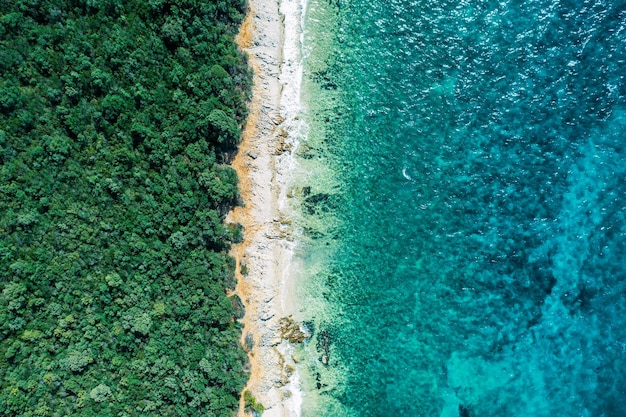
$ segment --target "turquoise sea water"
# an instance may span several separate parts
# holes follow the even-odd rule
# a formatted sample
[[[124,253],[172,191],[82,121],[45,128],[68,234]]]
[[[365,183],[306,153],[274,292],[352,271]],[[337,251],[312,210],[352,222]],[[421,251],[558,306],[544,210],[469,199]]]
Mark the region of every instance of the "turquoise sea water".
[[[303,262],[302,318],[310,322],[316,335],[304,349],[309,358],[302,366],[306,392],[303,416],[594,416],[626,416],[626,10],[626,1],[492,0],[310,0],[306,18],[304,98],[310,132],[298,153],[303,169],[297,188],[305,236],[299,256]]]

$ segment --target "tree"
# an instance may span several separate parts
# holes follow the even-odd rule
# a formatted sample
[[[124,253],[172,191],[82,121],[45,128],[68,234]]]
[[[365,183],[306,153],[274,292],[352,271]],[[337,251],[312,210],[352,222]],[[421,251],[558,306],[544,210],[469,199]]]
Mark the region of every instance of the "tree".
[[[89,396],[96,402],[100,403],[109,400],[112,395],[112,391],[110,387],[104,384],[99,384],[94,388],[90,391]]]
[[[233,145],[238,142],[241,132],[235,119],[230,116],[220,109],[213,109],[207,119],[209,125],[216,134],[217,143],[224,144]]]
[[[248,67],[232,41],[239,22],[220,14],[220,21],[212,20],[217,8],[211,2],[140,0],[15,1],[0,4],[0,338],[0,415],[52,415],[110,416],[157,412],[164,416],[232,415],[245,381],[245,354],[238,344],[240,330],[226,292],[234,283],[234,262],[226,254],[236,232],[223,224],[225,214],[235,202],[237,178],[232,168],[216,163],[216,155],[235,147],[246,111],[242,100],[250,84]],[[198,365],[203,358],[218,358],[214,369]],[[227,6],[243,9],[240,0],[227,0]]]

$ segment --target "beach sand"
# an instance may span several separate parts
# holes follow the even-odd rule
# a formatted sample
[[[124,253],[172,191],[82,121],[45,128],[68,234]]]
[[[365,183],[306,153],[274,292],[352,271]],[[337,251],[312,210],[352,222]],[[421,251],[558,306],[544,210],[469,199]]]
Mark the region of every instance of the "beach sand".
[[[254,75],[253,97],[241,144],[233,165],[239,176],[239,185],[243,206],[235,208],[228,216],[227,222],[236,222],[244,225],[244,242],[233,247],[231,254],[237,261],[237,287],[235,291],[243,301],[246,309],[243,325],[242,343],[248,351],[251,376],[246,388],[265,408],[264,417],[299,416],[302,397],[292,354],[294,345],[282,337],[281,320],[295,312],[292,258],[296,241],[290,219],[288,191],[291,175],[295,162],[292,153],[297,145],[297,136],[301,128],[299,101],[301,72],[300,45],[303,3],[290,0],[250,0],[249,11],[236,40],[241,49],[247,52]],[[242,394],[239,416],[245,416]]]

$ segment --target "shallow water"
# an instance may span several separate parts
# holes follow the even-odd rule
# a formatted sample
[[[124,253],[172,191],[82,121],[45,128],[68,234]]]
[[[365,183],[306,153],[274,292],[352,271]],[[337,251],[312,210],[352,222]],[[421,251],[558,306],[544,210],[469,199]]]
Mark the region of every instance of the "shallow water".
[[[311,0],[306,18],[304,95],[309,133],[298,152],[301,169],[296,190],[305,234],[299,256],[303,265],[301,318],[310,321],[317,336],[303,347],[305,392],[304,416],[511,416],[621,416],[626,402],[626,262],[626,135],[626,1],[501,1]]]

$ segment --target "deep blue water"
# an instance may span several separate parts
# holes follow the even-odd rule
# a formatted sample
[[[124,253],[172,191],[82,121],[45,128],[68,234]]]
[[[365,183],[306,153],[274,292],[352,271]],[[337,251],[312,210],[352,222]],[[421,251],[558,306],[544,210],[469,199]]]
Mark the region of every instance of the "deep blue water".
[[[311,364],[321,398],[332,398],[334,409],[319,408],[309,415],[402,416],[588,416],[626,416],[626,60],[626,1],[559,1],[312,0],[308,41],[314,51],[306,67],[311,130],[323,131],[323,137],[307,152],[333,168],[337,182],[327,190],[314,187],[304,216],[337,219],[335,228],[307,231],[314,240],[309,249],[314,254],[330,244],[325,271],[315,273],[332,315],[314,318],[319,353],[329,353],[329,364]],[[313,19],[324,14],[332,17],[333,37]],[[324,380],[339,372],[343,379],[339,384]],[[316,40],[325,49],[315,54]]]

